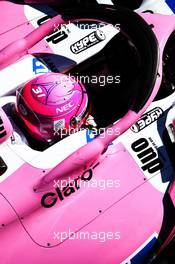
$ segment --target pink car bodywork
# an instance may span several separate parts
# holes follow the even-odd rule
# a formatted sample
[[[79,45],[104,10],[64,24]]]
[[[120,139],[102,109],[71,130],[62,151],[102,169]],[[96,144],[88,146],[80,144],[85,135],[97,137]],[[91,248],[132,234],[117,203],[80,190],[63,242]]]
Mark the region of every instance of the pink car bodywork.
[[[106,146],[117,138],[113,133],[110,135],[98,138],[80,148],[62,161],[55,168],[37,168],[26,162],[0,183],[0,204],[1,208],[0,219],[0,234],[1,264],[17,263],[36,264],[41,263],[46,264],[50,262],[63,264],[72,263],[95,263],[100,264],[125,263],[129,261],[149,243],[152,239],[157,238],[161,228],[164,214],[162,201],[165,194],[156,189],[145,177],[144,173],[137,164],[128,150],[122,142],[116,142],[105,152],[101,154]],[[44,25],[43,35],[38,35],[42,28],[39,28],[32,38],[28,37],[26,43],[22,44],[22,52],[13,57],[15,53],[14,45],[4,49],[13,40],[17,40],[32,32],[34,27],[27,21],[23,11],[24,7],[3,1],[0,4],[3,10],[0,18],[5,22],[1,25],[0,48],[4,50],[0,55],[1,67],[2,69],[25,53],[23,47],[30,53],[37,51],[53,52],[44,40],[37,42],[52,30],[55,22],[63,22],[60,17],[50,20],[49,28]],[[64,179],[74,179],[80,175],[87,176],[94,180],[100,181],[112,180],[113,182],[117,179],[120,184],[119,188],[111,188],[101,191],[96,188],[88,188],[72,189],[71,195],[62,195],[62,200],[54,188],[50,189],[49,185],[54,179],[58,180],[59,175]],[[159,73],[162,77],[162,62],[163,50],[170,34],[175,28],[175,16],[166,16],[160,15],[140,14],[148,23],[154,25],[154,30],[160,46],[160,64]],[[153,92],[144,108],[137,114],[131,111],[127,113],[125,117],[112,127],[114,131],[118,126],[123,134],[143,114],[154,98],[160,86],[161,78],[158,78]],[[108,238],[100,242],[96,239],[74,239],[81,231],[90,234],[94,232],[108,234]],[[55,202],[54,206],[47,208],[41,207],[41,198],[47,192],[52,192]],[[6,10],[11,12],[10,16],[16,14],[16,28],[13,19],[7,19]],[[171,184],[170,195],[174,203],[175,184]],[[2,118],[10,136],[12,132],[10,125]],[[63,232],[65,237],[61,240],[57,238],[57,234]],[[169,241],[174,235],[174,228],[169,235]],[[7,32],[8,28],[13,28],[12,32]],[[19,41],[15,45],[18,50]],[[34,42],[38,43],[33,47]],[[16,161],[11,159],[12,163]]]

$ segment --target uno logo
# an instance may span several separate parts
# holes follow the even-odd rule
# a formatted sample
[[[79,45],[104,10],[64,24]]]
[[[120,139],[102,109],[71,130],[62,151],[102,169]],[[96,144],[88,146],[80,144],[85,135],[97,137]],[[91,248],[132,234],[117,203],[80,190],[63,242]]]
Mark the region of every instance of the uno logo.
[[[137,156],[143,165],[142,167],[141,167],[143,171],[147,171],[151,174],[152,174],[162,169],[163,167],[162,161],[158,158],[158,154],[154,151],[152,147],[150,147],[148,140],[144,138],[141,138],[133,143],[131,146],[132,150],[137,153]]]
[[[72,44],[70,48],[71,50],[74,54],[78,54],[87,49],[99,43],[104,40],[105,40],[106,37],[102,30],[97,30],[86,36],[80,40],[73,44]]]
[[[69,32],[66,26],[66,25],[59,26],[55,25],[55,27],[54,32],[53,32],[47,36],[46,40],[48,43],[51,42],[54,44],[56,44],[60,42],[61,41],[62,41],[68,37]],[[52,18],[48,16],[45,16],[41,18],[37,21],[38,26],[40,26],[48,20]]]
[[[132,131],[136,133],[140,132],[142,130],[153,123],[154,122],[158,120],[162,115],[163,114],[163,110],[159,107],[157,107],[153,109],[142,116],[131,128]]]

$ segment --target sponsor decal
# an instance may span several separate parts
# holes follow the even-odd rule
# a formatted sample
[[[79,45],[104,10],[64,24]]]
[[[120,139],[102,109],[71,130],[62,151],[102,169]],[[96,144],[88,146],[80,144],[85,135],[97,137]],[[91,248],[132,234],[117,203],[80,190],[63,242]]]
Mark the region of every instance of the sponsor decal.
[[[163,168],[163,164],[159,157],[158,158],[158,153],[154,151],[154,150],[150,145],[149,141],[148,140],[144,138],[140,138],[131,145],[132,150],[137,153],[137,156],[143,165],[141,168],[144,171],[146,171],[152,174],[162,169]]]
[[[33,58],[32,62],[33,72],[36,74],[46,73],[49,72],[48,68],[40,61],[36,58]]]
[[[58,114],[63,113],[69,110],[73,107],[75,106],[73,102],[70,101],[70,102],[62,106],[56,108],[56,113]]]
[[[69,31],[65,24],[60,26],[55,25],[54,31],[46,37],[46,40],[48,43],[51,42],[54,44],[56,44],[60,42],[61,41],[65,40],[68,37]],[[45,16],[41,18],[37,21],[38,26],[40,26],[51,18],[50,16]]]
[[[74,179],[70,182],[62,189],[60,187],[56,187],[55,190],[55,192],[49,192],[43,195],[41,199],[41,205],[45,208],[49,208],[54,206],[57,202],[58,201],[62,202],[64,199],[77,191],[81,188],[81,184],[79,184],[80,181],[89,182],[93,177],[93,170],[99,165],[99,161],[98,163],[93,166],[93,167],[88,169],[84,171],[81,175]]]
[[[101,42],[106,39],[106,37],[102,30],[99,30],[99,29],[95,31],[86,36],[75,43],[71,45],[70,50],[71,48],[71,50],[74,54],[78,54],[97,44]]]
[[[163,115],[163,110],[159,107],[157,107],[153,109],[143,115],[131,128],[132,131],[136,133],[137,133],[144,129],[148,126],[155,122],[156,121]]]
[[[2,138],[6,136],[7,134],[6,130],[5,129],[2,118],[0,116],[0,138]]]
[[[62,120],[54,121],[54,130],[55,132],[61,130],[59,129],[63,129],[65,126],[65,119],[60,119]]]
[[[95,132],[95,131],[87,129],[86,132],[86,139],[88,143],[94,140],[97,135]]]

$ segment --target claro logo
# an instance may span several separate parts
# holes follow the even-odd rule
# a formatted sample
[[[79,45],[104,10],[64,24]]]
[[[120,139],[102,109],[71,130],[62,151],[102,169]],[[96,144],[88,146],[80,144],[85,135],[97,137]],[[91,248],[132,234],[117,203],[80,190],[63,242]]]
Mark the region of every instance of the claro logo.
[[[152,174],[158,171],[163,168],[163,166],[162,161],[158,158],[158,154],[154,151],[152,147],[150,147],[148,140],[144,138],[141,138],[133,143],[131,146],[132,150],[137,153],[137,157],[139,158],[143,165],[142,167],[141,167],[143,171],[147,171],[151,174]]]
[[[54,206],[57,202],[58,201],[62,202],[65,198],[70,196],[70,195],[74,193],[80,189],[82,185],[78,183],[81,181],[85,182],[89,182],[93,177],[93,169],[97,167],[100,164],[98,163],[94,165],[93,168],[90,168],[83,172],[82,175],[76,178],[70,182],[63,188],[62,189],[58,187],[56,189],[55,187],[55,192],[49,192],[43,195],[41,201],[41,205],[46,208],[49,208]]]
[[[153,123],[154,122],[158,120],[162,115],[163,114],[163,110],[159,107],[157,107],[148,112],[143,115],[131,128],[132,131],[136,133],[140,132],[142,130]]]
[[[71,48],[71,50],[74,54],[78,54],[91,47],[97,44],[106,39],[106,37],[102,30],[97,30],[88,35],[83,38],[75,43],[71,45],[70,50]]]

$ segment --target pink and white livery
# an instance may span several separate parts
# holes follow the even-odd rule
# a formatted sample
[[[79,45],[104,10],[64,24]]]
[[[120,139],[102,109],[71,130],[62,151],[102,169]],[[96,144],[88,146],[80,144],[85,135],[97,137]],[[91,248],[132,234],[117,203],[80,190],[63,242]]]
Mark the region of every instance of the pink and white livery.
[[[175,115],[174,94],[175,76],[172,57],[175,52],[174,47],[175,17],[157,14],[143,13],[138,14],[121,7],[93,5],[80,5],[73,7],[34,5],[23,5],[0,1],[0,15],[3,22],[0,28],[0,84],[0,243],[2,264],[22,263],[29,264],[67,263],[90,264],[147,263],[159,254],[171,241],[175,234],[175,171],[174,163],[175,146]]]

